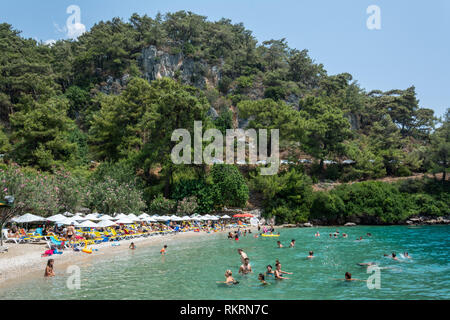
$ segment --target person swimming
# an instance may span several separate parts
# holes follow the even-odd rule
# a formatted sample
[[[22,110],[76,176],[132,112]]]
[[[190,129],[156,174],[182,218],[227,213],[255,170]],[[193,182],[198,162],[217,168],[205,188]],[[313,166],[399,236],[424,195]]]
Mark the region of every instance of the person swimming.
[[[162,249],[160,250],[160,254],[165,255],[167,247],[167,245],[164,245]]]
[[[270,284],[265,281],[265,277],[264,274],[260,273],[258,276],[258,280],[260,281],[262,285],[267,285]]]
[[[333,279],[335,280],[346,281],[350,282],[351,281],[361,281],[365,282],[368,280],[364,280],[352,278],[352,276],[350,272],[346,272],[345,274],[345,278],[343,279]]]
[[[368,263],[357,263],[358,266],[364,266],[366,267],[378,265],[374,262],[370,262]]]
[[[225,275],[226,280],[225,283],[228,284],[238,284],[239,282],[235,280],[232,276],[232,271],[230,270],[226,270]]]
[[[51,277],[55,276],[54,269],[54,259],[49,259],[47,263],[47,265],[45,271],[44,277]]]
[[[245,275],[245,274],[252,273],[252,269],[249,263],[249,258],[245,258],[244,260],[244,264],[242,264],[239,270],[239,273]]]
[[[342,236],[343,238],[347,238],[349,236],[345,233],[343,233]]]
[[[405,258],[409,259],[413,259],[412,258],[409,254],[408,252],[404,252],[404,254],[403,254]]]
[[[131,242],[130,247],[129,245],[129,249],[134,250],[136,247],[134,243],[135,242]]]
[[[272,266],[271,265],[267,265],[266,269],[267,267],[267,269],[265,273],[266,276],[272,276],[276,273],[273,270]]]
[[[283,248],[283,246],[280,241],[277,241],[277,244],[278,248]]]
[[[290,246],[292,249],[295,245],[295,239],[292,239],[290,245]]]
[[[286,272],[281,270],[281,264],[279,263],[277,263],[274,275],[275,275],[275,279],[289,279],[291,278],[283,277],[282,274],[291,274],[293,273]]]
[[[391,254],[392,259],[398,261],[398,259],[395,252],[392,252],[392,256]]]
[[[309,256],[306,258],[310,259],[314,258],[314,254],[313,251],[309,251]]]

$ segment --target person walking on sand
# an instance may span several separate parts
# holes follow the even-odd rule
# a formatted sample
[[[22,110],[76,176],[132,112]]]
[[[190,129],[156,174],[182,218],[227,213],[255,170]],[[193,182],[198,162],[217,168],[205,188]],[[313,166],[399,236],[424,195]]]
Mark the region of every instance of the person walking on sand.
[[[47,265],[45,271],[44,277],[51,277],[55,276],[54,269],[54,259],[49,259],[47,263]]]

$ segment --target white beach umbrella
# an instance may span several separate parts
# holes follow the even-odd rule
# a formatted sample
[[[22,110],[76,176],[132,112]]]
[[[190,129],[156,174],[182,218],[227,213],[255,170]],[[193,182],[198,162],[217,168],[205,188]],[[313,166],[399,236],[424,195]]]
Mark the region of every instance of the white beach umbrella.
[[[69,217],[75,215],[70,212],[67,211],[63,213],[64,216]]]
[[[102,219],[98,218],[98,214],[90,213],[92,214],[87,214],[89,215],[85,216],[85,219],[92,220],[100,220]]]
[[[61,214],[57,214],[55,215],[54,215],[50,217],[47,218],[48,221],[54,222],[60,220],[65,219],[67,218],[63,215]]]
[[[192,219],[188,216],[184,216],[182,217],[181,218],[182,221],[188,221]]]
[[[146,213],[144,213],[140,215],[139,214],[138,218],[142,219],[146,218],[149,218],[150,216]]]
[[[79,223],[75,220],[76,219],[66,217],[63,219],[61,219],[53,222],[56,224],[63,225],[71,225],[72,223],[76,225],[77,224]]]
[[[127,218],[133,221],[140,221],[140,219],[134,214],[130,214],[126,217],[129,217]]]
[[[117,225],[116,223],[109,220],[105,220],[107,219],[103,220],[101,220],[98,224],[97,222],[98,227],[103,228],[109,227],[112,226]]]
[[[128,220],[128,216],[122,213],[120,213],[113,218],[118,219],[127,218]]]
[[[87,218],[80,216],[82,215],[77,214],[71,218],[77,221],[84,221],[89,219],[85,219]]]
[[[99,221],[106,220],[111,220],[114,218],[109,215],[105,214],[106,215],[102,215],[99,219],[101,220]]]
[[[231,217],[227,215],[225,215],[220,218],[224,219],[230,219]]]
[[[219,220],[219,218],[215,216],[211,216],[210,219],[211,220],[215,221]]]
[[[160,216],[162,217],[157,217],[156,220],[159,221],[166,221],[170,220],[170,217],[166,216]]]
[[[148,222],[157,222],[157,220],[151,217],[149,217],[141,219],[141,221]]]
[[[116,221],[115,222],[115,223],[120,224],[132,224],[133,222],[132,220],[127,217],[124,217]]]
[[[25,214],[12,220],[13,222],[20,223],[28,223],[41,221],[45,221],[46,219],[40,216],[35,215],[28,213]]]
[[[76,227],[89,228],[98,228],[99,226],[95,223],[89,220],[87,220],[83,222],[75,226],[78,226]]]

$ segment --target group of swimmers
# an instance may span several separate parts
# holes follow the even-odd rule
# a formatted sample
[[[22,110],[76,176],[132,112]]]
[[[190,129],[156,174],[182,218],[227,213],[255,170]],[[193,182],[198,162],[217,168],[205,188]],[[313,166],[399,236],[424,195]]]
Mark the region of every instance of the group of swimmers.
[[[281,264],[277,258],[275,265],[275,269],[273,269],[272,265],[267,265],[265,273],[259,273],[258,278],[262,285],[266,285],[270,284],[266,281],[266,277],[273,277],[277,280],[290,279],[282,275],[287,274],[291,275],[292,273],[281,270]],[[248,274],[253,273],[250,263],[250,261],[246,253],[241,249],[237,249],[241,259],[242,264],[239,269],[238,273],[244,275]],[[233,278],[231,270],[226,270],[225,275],[226,279],[224,283],[229,284],[237,284],[240,282]]]
[[[244,231],[241,231],[240,227],[238,230],[234,232],[234,234],[231,232],[228,233],[228,239],[233,239],[237,241],[238,241],[241,236],[247,236],[247,234],[252,234],[251,229],[244,229]]]

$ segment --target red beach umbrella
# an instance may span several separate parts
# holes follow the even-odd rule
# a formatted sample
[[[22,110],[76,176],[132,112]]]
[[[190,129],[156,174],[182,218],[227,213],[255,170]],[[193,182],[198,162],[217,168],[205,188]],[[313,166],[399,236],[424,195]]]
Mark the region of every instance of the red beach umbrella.
[[[236,214],[232,217],[237,218],[250,218],[255,217],[251,214],[247,213],[243,214]]]

